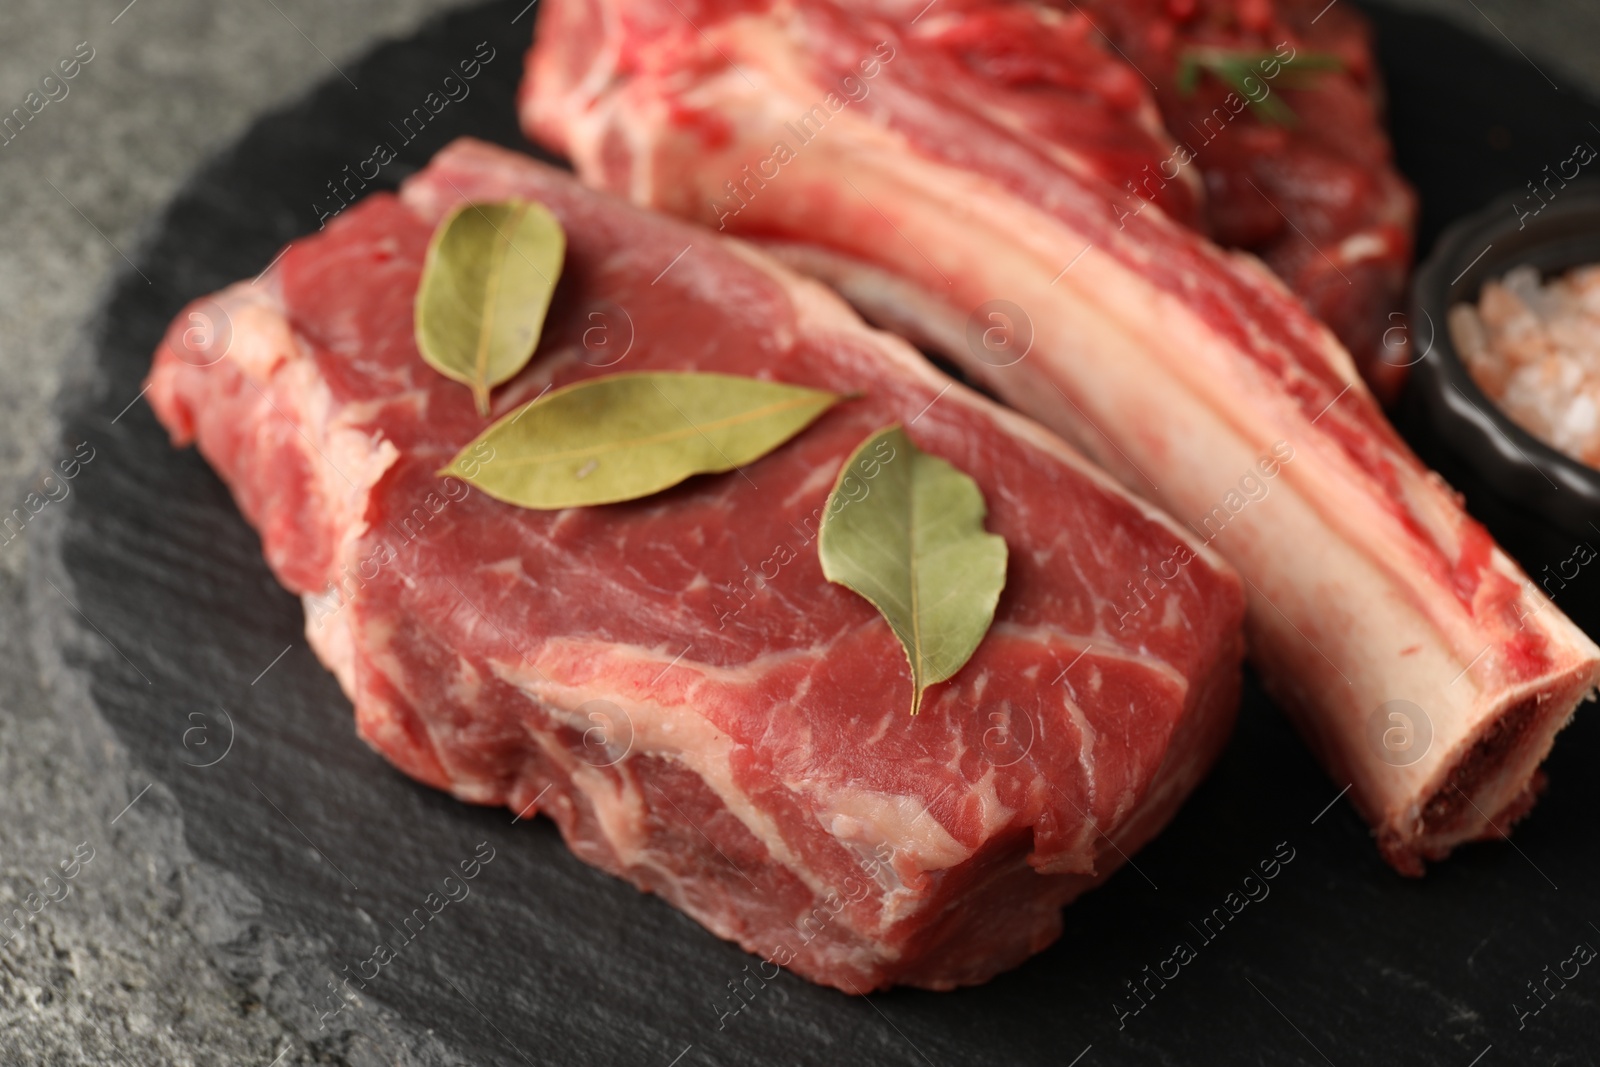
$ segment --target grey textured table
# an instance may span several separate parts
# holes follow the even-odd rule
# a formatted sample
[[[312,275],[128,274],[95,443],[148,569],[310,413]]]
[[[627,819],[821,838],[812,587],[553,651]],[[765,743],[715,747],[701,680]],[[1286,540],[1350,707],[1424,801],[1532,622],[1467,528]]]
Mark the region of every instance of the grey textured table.
[[[404,34],[452,0],[366,0],[333,5],[291,0],[5,0],[0,26],[0,112],[10,112],[63,57],[93,53],[63,97],[48,104],[21,134],[0,148],[0,196],[5,222],[0,239],[0,511],[20,502],[59,458],[50,413],[57,390],[81,388],[85,326],[112,272],[135,250],[155,213],[198,162],[240,133],[255,114],[298,94],[383,37]],[[9,911],[82,843],[93,849],[62,898],[49,903],[24,933],[0,947],[0,1064],[290,1064],[320,1062],[251,996],[215,969],[204,947],[212,918],[189,889],[195,871],[177,819],[158,790],[146,797],[113,736],[75,705],[85,697],[39,667],[56,659],[23,607],[34,547],[56,518],[47,508],[20,537],[0,545],[0,911]],[[1600,8],[1581,0],[1410,0],[1407,5],[1441,14],[1524,55],[1562,89],[1600,91]],[[340,1062],[378,1062],[357,1043]],[[121,816],[137,800],[139,817]]]

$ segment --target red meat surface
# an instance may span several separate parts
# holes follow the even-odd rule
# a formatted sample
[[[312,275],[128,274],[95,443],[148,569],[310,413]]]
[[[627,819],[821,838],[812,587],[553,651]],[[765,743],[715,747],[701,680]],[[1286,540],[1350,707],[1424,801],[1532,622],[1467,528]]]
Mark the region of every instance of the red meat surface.
[[[1238,693],[1243,601],[1238,577],[1192,537],[1031,422],[940,376],[905,342],[865,327],[838,298],[747,246],[627,206],[537,162],[475,142],[459,141],[394,195],[376,194],[345,211],[321,233],[296,241],[259,283],[240,283],[184,312],[156,355],[147,396],[177,444],[195,443],[231,488],[280,581],[306,601],[308,639],[354,703],[359,734],[404,772],[467,801],[551,816],[577,856],[666,899],[717,933],[809,978],[857,993],[901,983],[939,989],[981,981],[1048,945],[1061,931],[1059,907],[1106,877],[1162,826],[1207,769],[1228,733]],[[517,509],[436,472],[484,428],[467,389],[429,370],[414,347],[411,310],[426,247],[436,222],[454,205],[516,197],[540,200],[563,222],[569,241],[565,269],[533,363],[494,395],[496,418],[548,388],[619,370],[716,370],[859,394],[761,461],[632,503],[548,512]],[[813,542],[820,511],[844,459],[873,431],[898,420],[918,445],[972,474],[988,501],[988,529],[1006,538],[1011,563],[994,625],[970,662],[909,716],[910,670],[890,629],[867,601],[823,578]],[[1124,586],[1177,557],[1161,609],[1126,617]],[[191,312],[226,320],[208,341],[187,329]]]

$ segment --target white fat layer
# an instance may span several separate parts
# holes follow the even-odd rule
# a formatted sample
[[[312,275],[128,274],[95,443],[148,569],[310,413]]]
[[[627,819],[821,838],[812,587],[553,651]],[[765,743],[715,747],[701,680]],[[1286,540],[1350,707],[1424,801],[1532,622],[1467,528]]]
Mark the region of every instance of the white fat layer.
[[[535,668],[518,661],[494,663],[496,674],[528,695],[544,711],[580,733],[594,726],[580,709],[590,700],[606,700],[623,710],[632,728],[626,758],[646,756],[669,759],[693,771],[768,852],[820,900],[841,889],[820,879],[788,844],[776,819],[738,786],[731,773],[734,741],[693,706],[694,683],[688,684],[684,702],[645,701],[607,688],[559,682],[550,663]],[[953,839],[917,798],[846,789],[823,794],[815,785],[785,783],[816,816],[820,825],[832,832],[834,815],[845,817],[837,826],[850,836],[833,835],[847,848],[870,855],[875,844],[890,843],[904,877],[957,865],[972,853]],[[643,823],[651,798],[641,796],[632,776],[575,772],[589,769],[567,756],[575,784],[584,791],[624,865],[648,862],[651,845]],[[921,897],[900,885],[884,905],[885,924],[914,915],[921,907]],[[673,660],[654,651],[608,644],[593,651],[597,657],[625,657],[665,668]],[[717,674],[720,669],[680,659],[673,670]],[[568,647],[560,655],[563,660],[582,653]],[[989,810],[997,814],[1003,809],[991,798]],[[759,664],[740,670],[744,677]],[[608,754],[623,759],[623,750]]]

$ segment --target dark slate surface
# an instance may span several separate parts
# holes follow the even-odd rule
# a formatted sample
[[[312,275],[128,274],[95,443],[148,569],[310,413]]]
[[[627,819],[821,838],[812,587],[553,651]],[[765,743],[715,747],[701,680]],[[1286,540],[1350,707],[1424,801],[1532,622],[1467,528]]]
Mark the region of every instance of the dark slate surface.
[[[529,21],[520,0],[449,17],[353,66],[302,101],[262,120],[180,194],[137,259],[150,284],[130,272],[116,288],[97,327],[98,388],[70,396],[62,418],[68,445],[90,441],[97,458],[81,475],[53,568],[95,630],[53,600],[69,663],[85,674],[97,708],[154,787],[143,803],[180,816],[198,871],[189,919],[222,965],[319,1050],[357,1062],[515,1064],[1128,1064],[1216,1062],[1276,1064],[1585,1062],[1600,1041],[1600,970],[1588,966],[1520,1029],[1513,1005],[1536,1006],[1524,984],[1557,967],[1581,940],[1600,945],[1600,876],[1592,821],[1600,806],[1600,717],[1590,714],[1565,734],[1550,767],[1553,787],[1514,843],[1469,847],[1421,881],[1402,880],[1380,862],[1363,826],[1252,683],[1234,741],[1216,770],[1164,835],[1107,885],[1069,909],[1058,945],[982,988],[942,995],[901,991],[862,1001],[783,975],[726,1018],[728,987],[754,960],[661,903],[574,860],[549,824],[467,806],[405,780],[354,737],[349,705],[304,644],[298,603],[276,586],[225,489],[193,452],[174,452],[142,403],[127,409],[165,325],[188,299],[259,271],[287,239],[314,227],[327,182],[397,134],[390,128],[484,40],[497,50],[465,101],[450,104],[379,178],[391,186],[450,138],[466,133],[521,146],[510,107]],[[1564,158],[1600,111],[1552,89],[1526,62],[1430,18],[1377,12],[1402,164],[1424,193],[1426,242],[1441,224]],[[395,925],[485,842],[495,855],[469,887],[383,968],[360,1003],[330,1017],[319,987],[396,936]],[[1572,546],[1519,526],[1457,472],[1454,480],[1532,571],[1570,556]],[[1194,927],[1267,858],[1292,854],[1265,896],[1209,941]],[[1167,958],[1182,940],[1196,956],[1119,1030],[1116,1005],[1136,1006],[1123,984]],[[1595,601],[1588,573],[1561,600],[1575,610]]]

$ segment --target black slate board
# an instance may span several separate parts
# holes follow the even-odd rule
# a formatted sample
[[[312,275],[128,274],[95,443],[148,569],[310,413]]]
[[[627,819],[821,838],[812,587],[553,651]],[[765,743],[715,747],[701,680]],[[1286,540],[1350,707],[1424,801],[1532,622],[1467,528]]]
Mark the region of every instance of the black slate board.
[[[1511,1004],[1583,939],[1600,946],[1600,874],[1592,820],[1600,810],[1600,714],[1581,716],[1551,760],[1552,788],[1514,843],[1469,847],[1421,881],[1402,880],[1379,861],[1367,831],[1252,682],[1234,741],[1210,779],[1137,863],[1067,911],[1065,936],[1049,951],[983,987],[942,996],[908,990],[857,1000],[785,975],[766,985],[740,1014],[723,1018],[729,986],[753,960],[665,905],[576,861],[549,824],[467,806],[404,779],[354,737],[348,704],[303,642],[300,605],[274,583],[225,489],[192,451],[174,452],[143,403],[131,403],[165,325],[188,299],[259,271],[288,239],[315,227],[326,184],[398,134],[392,127],[484,40],[497,51],[462,102],[449,104],[374,184],[391,186],[461,133],[523,147],[511,100],[533,14],[507,0],[439,20],[351,66],[302,100],[260,121],[193,179],[154,227],[133,272],[120,276],[94,329],[93,383],[65,397],[65,446],[90,441],[97,455],[76,482],[54,567],[96,634],[43,585],[34,603],[83,631],[68,657],[87,676],[96,708],[145,776],[158,788],[127,819],[178,818],[196,865],[192,921],[223,966],[322,1053],[354,1062],[516,1064],[1053,1064],[1242,1063],[1283,1064],[1579,1062],[1600,1044],[1600,973],[1589,967],[1521,1030]],[[1424,196],[1424,249],[1442,224],[1565,158],[1600,110],[1552,87],[1526,60],[1433,19],[1375,10],[1401,162]],[[365,956],[482,841],[497,850],[463,901],[451,904],[371,983],[363,1003],[324,1021],[317,987]],[[1208,943],[1193,927],[1278,849],[1295,855],[1261,899]],[[1511,521],[1459,471],[1451,477],[1533,572],[1572,549]],[[1114,1004],[1181,939],[1198,955],[1121,1030]],[[1578,609],[1595,602],[1589,574],[1562,601]]]

